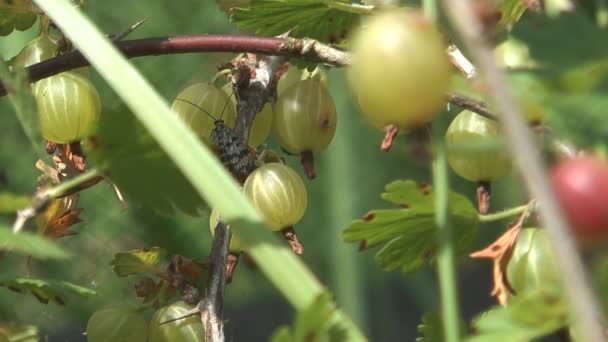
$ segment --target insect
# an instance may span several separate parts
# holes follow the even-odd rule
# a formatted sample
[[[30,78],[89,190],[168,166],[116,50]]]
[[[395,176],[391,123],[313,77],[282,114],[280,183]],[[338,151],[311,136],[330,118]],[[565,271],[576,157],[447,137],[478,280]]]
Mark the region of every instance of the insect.
[[[255,168],[254,159],[246,142],[240,137],[236,136],[231,128],[227,126],[222,117],[228,103],[229,105],[230,97],[226,103],[219,118],[215,118],[213,115],[203,108],[196,104],[184,99],[176,98],[175,100],[187,103],[192,106],[202,111],[214,120],[214,127],[211,132],[209,138],[213,146],[217,150],[221,162],[237,179],[244,180]]]

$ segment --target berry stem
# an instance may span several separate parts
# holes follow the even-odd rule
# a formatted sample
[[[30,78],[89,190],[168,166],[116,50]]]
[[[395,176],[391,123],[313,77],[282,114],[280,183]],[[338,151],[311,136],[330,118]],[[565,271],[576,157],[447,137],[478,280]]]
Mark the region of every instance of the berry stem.
[[[482,214],[478,215],[479,222],[492,222],[497,221],[515,216],[525,212],[529,210],[532,210],[536,203],[532,201],[530,203],[523,205],[515,207],[502,211],[490,214]]]
[[[397,135],[399,131],[399,127],[393,124],[388,124],[390,125],[385,126],[385,135],[381,145],[381,149],[384,153],[385,152],[389,151],[392,146],[393,141],[394,139]]]
[[[314,165],[314,156],[312,152],[310,151],[305,151],[301,153],[301,164],[305,174],[306,174],[307,178],[311,180],[315,178],[316,178],[316,173]]]
[[[478,212],[483,215],[487,214],[489,212],[491,192],[491,183],[486,181],[479,181],[476,191],[477,195]]]
[[[296,233],[293,227],[291,226],[285,228],[281,230],[281,232],[283,236],[288,242],[295,254],[300,255],[304,254],[303,253],[304,248],[303,247],[299,241]]]

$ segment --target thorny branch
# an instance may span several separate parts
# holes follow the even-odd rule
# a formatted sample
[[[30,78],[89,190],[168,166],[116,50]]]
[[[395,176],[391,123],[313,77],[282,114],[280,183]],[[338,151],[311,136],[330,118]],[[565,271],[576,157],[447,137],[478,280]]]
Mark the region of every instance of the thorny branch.
[[[550,187],[539,151],[535,147],[531,133],[523,119],[523,115],[515,97],[507,86],[507,79],[495,63],[493,52],[485,38],[483,27],[476,16],[470,2],[458,0],[445,0],[444,2],[449,19],[461,36],[475,60],[479,72],[484,78],[488,91],[496,105],[501,123],[515,162],[521,172],[521,176],[531,195],[539,201],[538,212],[556,252],[557,264],[561,266],[561,275],[568,299],[572,309],[572,317],[576,317],[577,334],[584,341],[597,342],[606,340],[598,313],[600,312],[585,273],[582,261],[576,250],[576,246]]]
[[[226,280],[225,274],[231,236],[229,225],[225,224],[220,220],[216,228],[210,256],[210,266],[206,297],[197,305],[200,310],[201,319],[205,327],[206,341],[213,342],[224,342],[223,319],[223,297]]]

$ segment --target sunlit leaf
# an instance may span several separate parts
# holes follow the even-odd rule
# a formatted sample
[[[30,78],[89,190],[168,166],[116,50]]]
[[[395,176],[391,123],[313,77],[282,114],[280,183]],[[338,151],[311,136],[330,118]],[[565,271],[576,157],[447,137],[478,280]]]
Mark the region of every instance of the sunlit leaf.
[[[352,27],[358,24],[360,15],[334,8],[331,4],[339,3],[345,6],[349,6],[347,2],[312,0],[253,0],[248,8],[233,8],[231,20],[238,24],[241,29],[255,29],[257,34],[262,35],[275,36],[291,30],[291,35],[297,37],[307,37],[330,43],[340,43],[346,38]]]
[[[386,192],[382,194],[382,198],[401,207],[397,209],[387,209],[371,210],[362,220],[355,220],[342,234],[344,241],[349,242],[363,241],[370,247],[384,242],[384,246],[376,253],[376,259],[380,266],[387,270],[401,269],[407,272],[415,271],[434,258],[438,248],[437,230],[435,215],[433,194],[430,185],[418,185],[413,181],[396,181],[386,185]],[[451,223],[454,230],[456,252],[460,253],[467,252],[475,238],[478,221],[477,213],[471,202],[465,197],[456,193],[450,193],[450,203]]]
[[[111,262],[114,272],[120,277],[144,273],[154,273],[158,270],[156,267],[165,251],[159,247],[154,247],[149,249],[133,250],[133,251],[117,253]]]

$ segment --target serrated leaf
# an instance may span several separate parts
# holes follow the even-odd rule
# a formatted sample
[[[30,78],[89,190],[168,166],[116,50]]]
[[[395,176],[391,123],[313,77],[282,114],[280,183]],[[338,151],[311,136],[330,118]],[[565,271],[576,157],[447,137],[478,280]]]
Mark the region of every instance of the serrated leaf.
[[[365,241],[369,247],[382,243],[386,244],[376,253],[376,260],[385,270],[392,270],[401,269],[406,272],[411,272],[417,270],[427,262],[433,259],[437,250],[438,244],[433,195],[430,185],[418,185],[413,180],[390,182],[386,187],[386,192],[382,194],[382,198],[401,207],[397,209],[386,209],[374,210],[369,213],[361,220],[356,220],[351,223],[350,227],[342,232],[342,238],[347,242]],[[465,196],[452,192],[450,198],[451,223],[454,230],[456,252],[461,253],[466,252],[475,239],[478,222],[477,212],[471,202]]]
[[[67,259],[71,257],[69,253],[53,242],[41,236],[27,232],[21,232],[17,234],[12,233],[9,228],[0,226],[0,250],[9,252],[13,252],[27,255],[39,259]]]
[[[63,281],[49,281],[40,279],[26,278],[16,278],[18,279],[4,280],[0,280],[0,287],[5,287],[11,290],[22,293],[25,292],[29,292],[37,298],[42,303],[47,304],[51,300],[60,305],[64,305],[67,301],[67,296],[72,295],[89,296],[97,294],[94,290],[67,282]]]
[[[46,154],[43,149],[44,144],[44,140],[40,131],[39,118],[37,107],[28,82],[26,72],[22,69],[13,70],[13,73],[9,72],[5,63],[0,60],[0,77],[8,91],[8,97],[15,111],[17,117],[26,135],[33,146],[39,157],[45,156]]]
[[[466,342],[487,342],[502,341],[525,342],[544,336],[565,326],[569,323],[567,306],[564,299],[551,292],[541,290],[514,296],[509,302],[507,306],[495,308],[481,315],[473,321],[473,325],[477,334],[466,339]]]
[[[0,342],[37,342],[40,340],[39,335],[39,331],[37,327],[32,325],[15,323],[16,322],[10,322],[6,323],[0,323]]]
[[[132,199],[146,206],[165,213],[170,213],[174,205],[190,215],[196,215],[198,208],[204,208],[205,204],[175,165],[143,126],[133,115],[115,110],[107,110],[100,119],[96,134],[85,145],[88,156],[107,172],[111,180],[125,193],[127,200]]]
[[[110,264],[113,268],[114,272],[120,277],[145,273],[155,273],[157,270],[156,265],[159,263],[160,259],[165,252],[161,247],[154,247],[149,249],[143,249],[126,252],[117,253]]]
[[[298,312],[293,329],[293,333],[289,327],[285,326],[278,328],[272,336],[271,342],[285,342],[289,341],[294,342],[341,341],[345,341],[345,336],[344,332],[338,325],[334,324],[335,306],[332,300],[332,296],[330,292],[325,292],[320,295],[304,310]]]
[[[422,336],[416,338],[416,342],[441,342],[445,341],[442,320],[441,316],[438,313],[428,312],[422,316],[422,322],[418,326],[418,331]],[[466,334],[466,326],[465,321],[459,320],[460,328],[460,333],[462,337]]]
[[[27,207],[31,204],[32,200],[31,196],[23,195],[19,195],[8,192],[4,192],[0,191],[0,214],[13,214],[18,210]]]
[[[608,31],[597,27],[592,20],[579,11],[573,11],[554,18],[529,13],[525,20],[521,20],[515,27],[512,32],[515,37],[528,45],[531,56],[542,64],[549,67],[569,68],[574,66],[586,64],[592,61],[602,60],[608,57],[608,46],[604,43],[608,37]]]
[[[243,29],[256,29],[256,34],[272,36],[279,35],[291,30],[290,35],[296,37],[307,37],[334,44],[342,42],[352,28],[359,23],[359,14],[349,12],[334,8],[331,4],[338,3],[344,6],[349,6],[347,2],[314,0],[253,0],[248,8],[235,8],[231,10],[232,14],[231,20]]]

